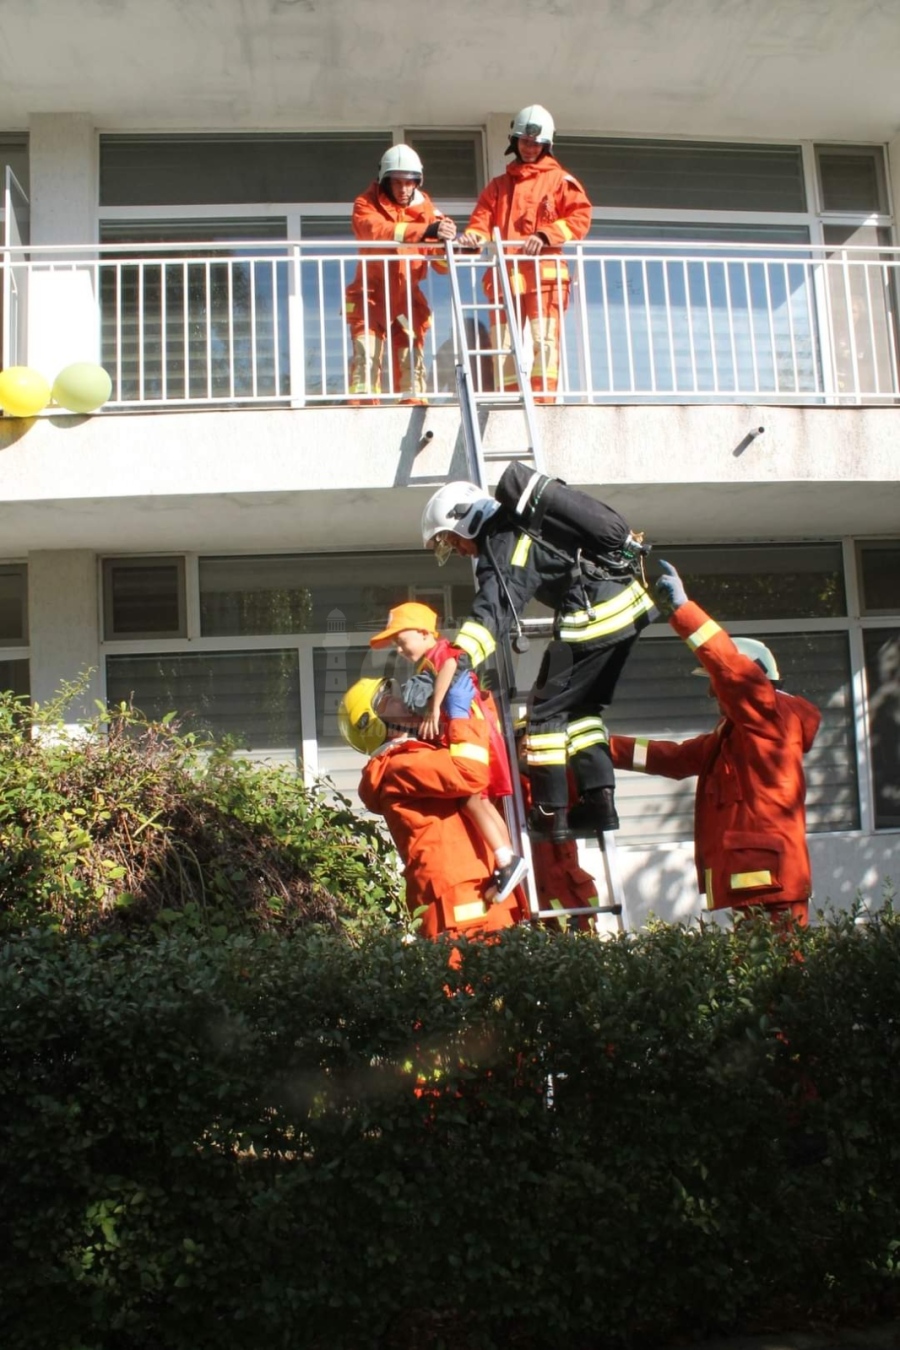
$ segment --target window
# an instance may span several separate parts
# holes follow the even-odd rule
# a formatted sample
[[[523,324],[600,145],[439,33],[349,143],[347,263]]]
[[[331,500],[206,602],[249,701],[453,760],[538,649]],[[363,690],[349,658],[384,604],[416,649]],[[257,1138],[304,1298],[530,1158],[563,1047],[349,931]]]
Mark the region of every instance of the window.
[[[184,576],[184,560],[179,557],[169,558],[140,558],[108,559],[103,562],[104,630],[106,639],[173,638],[186,635]]]
[[[865,616],[900,613],[900,539],[861,543],[857,546],[857,560],[860,583],[860,611]]]
[[[30,696],[30,681],[29,662],[25,660],[0,660],[0,689],[10,692],[17,696],[26,697]]]
[[[800,146],[788,146],[593,138],[560,136],[554,141],[555,153],[562,164],[580,180],[592,202],[601,207],[649,208],[663,211],[674,210],[739,211],[743,213],[806,211],[806,199]]]
[[[27,589],[27,568],[25,564],[0,565],[0,647],[19,646],[28,646]]]
[[[869,733],[872,767],[875,828],[900,828],[900,627],[872,629],[864,633],[864,643]]]
[[[109,704],[132,701],[150,719],[159,720],[169,712],[177,711],[182,728],[219,739],[230,737],[247,750],[297,751],[301,743],[299,675],[296,650],[256,651],[109,657],[107,661],[107,697]]]
[[[822,210],[826,212],[849,212],[867,215],[888,212],[887,191],[883,150],[878,146],[834,146],[820,145],[815,148]]]
[[[408,130],[405,134],[407,142],[419,153],[424,169],[424,185],[429,195],[438,205],[445,200],[471,200],[473,204],[484,184],[482,147],[480,133],[463,133]]]
[[[442,625],[453,611],[444,607],[448,604],[464,615],[472,588],[472,567],[461,558],[453,558],[442,571],[444,604],[436,603],[434,558],[420,550],[417,554],[277,555],[266,557],[216,557],[199,559],[201,630],[204,636],[245,636],[270,633],[321,633],[331,630],[376,632],[384,626],[389,609],[401,600],[416,597],[425,599],[437,610]]]
[[[846,609],[841,548],[839,544],[798,545],[740,545],[727,548],[712,546],[693,548],[663,545],[655,546],[655,553],[670,560],[683,577],[689,595],[724,625],[734,621],[831,618],[846,615]]]
[[[252,134],[242,135],[107,135],[100,139],[100,206],[201,205],[276,202],[350,202],[372,179],[383,150],[392,142],[391,132],[387,130],[361,133]]]

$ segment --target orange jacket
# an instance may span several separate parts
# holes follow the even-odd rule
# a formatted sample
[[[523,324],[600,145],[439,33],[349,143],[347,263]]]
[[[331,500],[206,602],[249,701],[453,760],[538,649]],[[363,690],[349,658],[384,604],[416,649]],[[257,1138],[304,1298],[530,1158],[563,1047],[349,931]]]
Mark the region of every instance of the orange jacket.
[[[431,938],[442,932],[491,931],[514,924],[521,917],[517,902],[512,897],[500,904],[485,904],[484,891],[493,871],[491,851],[460,809],[460,800],[485,791],[489,776],[488,726],[484,721],[458,717],[450,720],[447,727],[448,747],[413,739],[389,742],[368,761],[363,771],[358,793],[368,809],[384,816],[405,869],[406,899],[411,914],[425,905],[421,932]]]
[[[591,204],[581,184],[563,169],[553,156],[547,153],[533,165],[515,161],[508,164],[505,173],[492,179],[481,193],[466,230],[488,243],[496,227],[504,240],[522,240],[538,232],[546,238],[549,250],[586,236],[591,224]],[[520,257],[519,267],[511,271],[517,288],[522,293],[553,285],[568,278],[567,266],[558,256],[544,252],[535,259]]]
[[[811,893],[811,874],[806,840],[804,754],[810,749],[822,717],[818,709],[801,697],[778,691],[758,666],[738,651],[728,634],[696,604],[688,600],[670,616],[669,623],[696,654],[711,679],[713,692],[725,714],[713,731],[680,743],[619,736],[609,738],[615,768],[633,769],[677,779],[698,775],[695,803],[695,856],[699,888],[710,909],[807,901]]]
[[[425,192],[417,188],[409,205],[401,207],[381,189],[377,181],[353,203],[352,226],[354,236],[360,240],[415,244],[421,242],[430,226],[444,218]],[[387,277],[391,315],[393,319],[409,310],[409,287],[425,303],[417,289],[428,268],[428,256],[412,248],[390,249],[391,256],[410,260],[385,263],[375,251],[366,251],[370,258],[365,268],[361,262],[346,292],[348,318],[361,303],[364,291],[375,304],[384,305]],[[446,266],[442,252],[436,248],[434,252],[434,265],[440,268]]]

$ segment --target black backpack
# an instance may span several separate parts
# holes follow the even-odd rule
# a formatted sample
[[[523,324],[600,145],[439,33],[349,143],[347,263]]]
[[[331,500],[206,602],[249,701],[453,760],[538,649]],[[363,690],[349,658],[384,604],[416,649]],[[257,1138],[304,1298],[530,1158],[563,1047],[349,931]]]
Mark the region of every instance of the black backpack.
[[[640,573],[640,558],[649,551],[641,536],[634,535],[625,519],[615,509],[557,478],[551,478],[518,461],[511,461],[501,476],[494,495],[521,528],[532,537],[572,560],[593,564],[598,572],[618,576]]]

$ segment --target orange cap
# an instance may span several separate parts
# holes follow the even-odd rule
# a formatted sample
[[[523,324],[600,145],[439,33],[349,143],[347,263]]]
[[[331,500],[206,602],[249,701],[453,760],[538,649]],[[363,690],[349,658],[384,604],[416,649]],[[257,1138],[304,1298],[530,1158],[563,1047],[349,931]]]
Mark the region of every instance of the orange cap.
[[[418,602],[405,602],[390,610],[387,626],[368,641],[371,648],[388,647],[399,632],[409,629],[431,633],[437,641],[438,635],[438,615],[428,606]]]

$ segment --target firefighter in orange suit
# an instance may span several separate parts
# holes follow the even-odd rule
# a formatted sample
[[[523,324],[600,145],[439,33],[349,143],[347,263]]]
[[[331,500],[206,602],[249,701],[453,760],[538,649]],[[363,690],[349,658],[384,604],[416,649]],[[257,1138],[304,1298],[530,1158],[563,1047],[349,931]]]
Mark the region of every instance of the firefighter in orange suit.
[[[511,926],[523,918],[516,892],[498,904],[484,898],[493,881],[493,855],[460,808],[461,800],[483,792],[488,786],[490,768],[488,724],[454,702],[472,695],[453,689],[444,705],[449,715],[446,746],[419,739],[415,731],[421,719],[406,708],[394,680],[362,679],[346,692],[339,708],[339,725],[347,743],[370,756],[362,774],[358,792],[366,808],[384,817],[405,869],[406,901],[411,915],[422,909],[420,933],[432,939],[443,933],[476,937]]]
[[[696,654],[722,716],[714,731],[680,743],[611,735],[610,744],[614,766],[680,779],[696,775],[695,822],[695,857],[699,887],[710,909],[762,906],[773,920],[792,919],[806,925],[812,878],[806,839],[804,754],[810,750],[821,720],[821,712],[804,698],[781,691],[777,663],[769,648],[755,639],[732,638],[695,603],[689,600],[679,576],[669,563],[661,562],[664,575],[655,582],[656,599],[672,627]]]
[[[428,267],[427,256],[412,248],[396,250],[397,261],[386,261],[373,252],[367,261],[365,253],[346,292],[345,302],[352,347],[349,383],[350,399],[376,398],[383,392],[382,369],[386,343],[390,350],[392,384],[389,391],[403,396],[402,402],[426,402],[424,340],[432,315],[420,284]],[[423,171],[421,159],[410,146],[394,145],[381,158],[377,180],[353,202],[352,227],[356,239],[394,244],[413,244],[450,240],[456,237],[456,224],[437,210],[428,195],[421,190]],[[443,266],[436,253],[435,267]]]
[[[568,304],[570,282],[566,263],[555,250],[565,243],[585,238],[591,224],[591,204],[580,182],[565,171],[552,154],[555,125],[550,113],[538,104],[521,109],[512,122],[507,154],[516,156],[504,173],[492,179],[481,193],[460,244],[465,247],[479,247],[490,240],[496,227],[504,241],[524,241],[514,256],[510,276],[521,325],[528,324],[533,347],[531,386],[537,393],[537,401],[551,401],[558,385],[561,317]],[[507,357],[500,374],[504,392],[519,388],[514,359]],[[495,324],[494,347],[509,348],[510,340],[504,326]],[[495,299],[493,275],[489,272],[484,280],[489,298]]]

